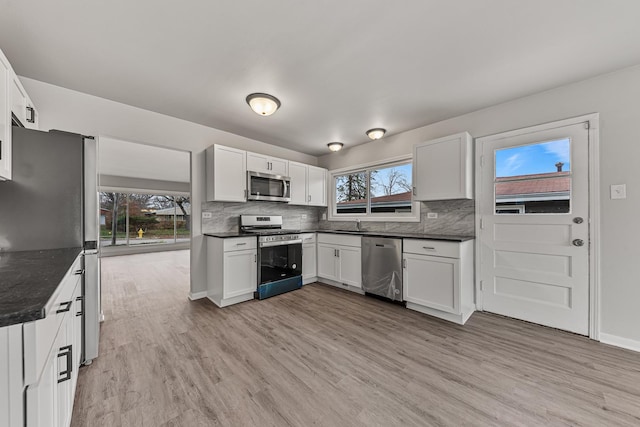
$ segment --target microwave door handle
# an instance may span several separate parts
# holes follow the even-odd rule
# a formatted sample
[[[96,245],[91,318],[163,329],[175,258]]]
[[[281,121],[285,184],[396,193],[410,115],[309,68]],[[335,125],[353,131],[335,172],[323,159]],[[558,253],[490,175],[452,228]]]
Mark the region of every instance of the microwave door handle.
[[[287,183],[285,179],[282,180],[283,184],[283,197],[287,197]]]

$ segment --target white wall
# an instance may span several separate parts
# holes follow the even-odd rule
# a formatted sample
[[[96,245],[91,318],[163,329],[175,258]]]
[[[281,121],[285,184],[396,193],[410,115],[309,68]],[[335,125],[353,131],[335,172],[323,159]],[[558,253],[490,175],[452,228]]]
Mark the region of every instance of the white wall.
[[[479,137],[594,112],[600,113],[601,265],[601,304],[601,333],[634,341],[632,345],[640,349],[640,275],[638,271],[640,232],[638,221],[640,213],[640,131],[640,65],[606,75],[565,86],[402,133],[319,158],[319,165],[332,169],[378,160],[411,152],[414,143],[467,130],[475,137]],[[627,200],[613,200],[609,199],[609,185],[627,183]]]
[[[201,202],[205,200],[205,161],[204,150],[209,146],[216,143],[314,165],[318,162],[315,157],[260,142],[183,120],[74,91],[27,78],[19,77],[39,112],[39,123],[42,130],[56,129],[96,136],[101,136],[188,151],[192,153],[192,168],[191,172],[192,192],[192,213],[193,217],[191,251],[191,292],[198,292],[206,289],[206,247],[201,230]]]

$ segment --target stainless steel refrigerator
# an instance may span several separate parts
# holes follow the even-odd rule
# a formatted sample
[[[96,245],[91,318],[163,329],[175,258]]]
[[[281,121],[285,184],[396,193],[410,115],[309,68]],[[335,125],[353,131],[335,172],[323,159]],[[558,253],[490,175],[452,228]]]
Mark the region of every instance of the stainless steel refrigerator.
[[[85,309],[83,323],[83,362],[89,363],[98,356],[99,324],[101,314],[100,291],[100,271],[98,250],[99,214],[97,191],[97,142],[91,137],[60,131],[43,132],[14,126],[12,135],[13,143],[12,165],[13,171],[13,180],[0,183],[0,251],[20,251],[78,247],[83,249],[83,261],[84,271],[82,283]]]

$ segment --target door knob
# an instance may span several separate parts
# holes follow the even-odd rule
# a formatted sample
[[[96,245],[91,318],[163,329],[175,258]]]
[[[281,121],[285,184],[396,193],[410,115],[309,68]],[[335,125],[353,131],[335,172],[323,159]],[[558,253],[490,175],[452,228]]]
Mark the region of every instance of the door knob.
[[[584,220],[583,219],[582,217],[576,217],[572,219],[575,224],[582,224]]]
[[[583,246],[584,245],[584,241],[581,239],[574,239],[572,242],[573,245],[579,247]]]

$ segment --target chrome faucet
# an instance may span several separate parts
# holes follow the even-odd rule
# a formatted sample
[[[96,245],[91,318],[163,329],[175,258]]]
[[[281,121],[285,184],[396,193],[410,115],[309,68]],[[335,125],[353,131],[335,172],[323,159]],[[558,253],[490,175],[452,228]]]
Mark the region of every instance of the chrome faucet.
[[[359,218],[356,218],[356,229],[357,231],[361,231],[361,223]]]

